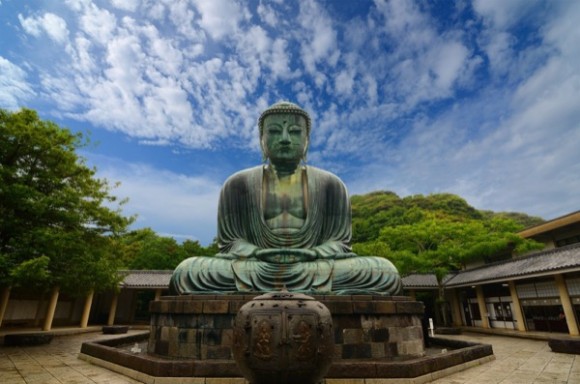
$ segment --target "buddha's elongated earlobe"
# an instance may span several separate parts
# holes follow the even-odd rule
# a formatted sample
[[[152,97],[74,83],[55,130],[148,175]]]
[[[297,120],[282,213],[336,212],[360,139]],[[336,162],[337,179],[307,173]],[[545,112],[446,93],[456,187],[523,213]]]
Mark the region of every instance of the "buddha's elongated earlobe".
[[[262,162],[265,163],[267,162],[268,158],[268,157],[265,150],[263,140],[260,140],[260,144],[262,155]]]
[[[304,150],[303,152],[302,159],[301,159],[304,164],[308,163],[307,162],[307,153],[309,145],[309,141],[307,140],[305,144]]]

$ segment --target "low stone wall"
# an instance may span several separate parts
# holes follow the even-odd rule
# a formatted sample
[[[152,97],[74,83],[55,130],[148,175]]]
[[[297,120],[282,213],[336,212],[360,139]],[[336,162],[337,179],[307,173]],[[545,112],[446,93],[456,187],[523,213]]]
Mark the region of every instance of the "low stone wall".
[[[52,333],[45,333],[35,332],[33,333],[24,333],[6,334],[4,337],[4,346],[34,346],[48,344],[51,342],[54,336]]]
[[[479,344],[456,340],[451,340],[440,338],[432,338],[432,344],[444,348],[450,348],[449,352],[402,361],[389,361],[385,359],[353,360],[334,361],[326,377],[336,379],[396,379],[401,383],[416,383],[412,378],[421,378],[418,382],[424,383],[453,372],[453,367],[459,370],[494,359],[491,345]],[[92,363],[106,367],[140,380],[144,380],[142,373],[151,376],[151,378],[160,377],[166,378],[179,377],[181,382],[186,383],[186,378],[192,378],[191,383],[197,383],[194,378],[231,378],[242,377],[234,360],[213,360],[171,359],[143,354],[135,354],[119,347],[123,345],[127,345],[147,339],[147,334],[137,334],[114,339],[83,343],[79,357]],[[117,366],[127,368],[131,371],[116,368]],[[145,382],[157,382],[153,379]],[[402,379],[412,379],[406,382]]]
[[[342,296],[330,296],[312,296],[326,305],[332,314],[335,340],[334,361],[357,359],[381,359],[390,361],[414,358],[424,356],[424,344],[421,324],[424,308],[423,303],[414,301],[407,297],[388,297],[364,295]],[[189,296],[167,296],[150,303],[151,321],[151,332],[149,340],[148,351],[152,354],[168,358],[188,358],[198,360],[232,360],[231,348],[233,337],[233,321],[240,307],[257,295],[191,295]]]

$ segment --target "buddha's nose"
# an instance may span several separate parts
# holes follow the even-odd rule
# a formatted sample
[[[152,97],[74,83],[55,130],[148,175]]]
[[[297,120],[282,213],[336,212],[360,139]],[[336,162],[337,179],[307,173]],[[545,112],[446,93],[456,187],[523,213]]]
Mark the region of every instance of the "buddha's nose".
[[[283,144],[290,144],[290,138],[289,133],[287,129],[283,129],[282,136],[280,140],[280,143]]]

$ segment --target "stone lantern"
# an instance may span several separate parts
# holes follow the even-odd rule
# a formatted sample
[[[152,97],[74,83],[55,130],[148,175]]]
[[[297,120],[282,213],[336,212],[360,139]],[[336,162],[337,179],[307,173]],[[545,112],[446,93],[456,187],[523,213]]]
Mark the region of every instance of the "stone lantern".
[[[242,306],[238,313],[234,323],[233,355],[245,378],[252,384],[276,383],[281,384],[312,384],[320,382],[330,367],[334,346],[331,313],[323,304],[311,297],[300,293],[276,292],[259,296]]]

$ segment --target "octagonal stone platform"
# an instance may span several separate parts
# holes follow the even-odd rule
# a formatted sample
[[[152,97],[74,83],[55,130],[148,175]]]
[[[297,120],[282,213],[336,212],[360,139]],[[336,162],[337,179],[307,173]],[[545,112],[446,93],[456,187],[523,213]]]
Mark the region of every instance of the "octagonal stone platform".
[[[343,380],[359,379],[412,384],[423,383],[461,369],[493,360],[493,352],[490,345],[430,338],[430,342],[440,348],[445,348],[446,353],[425,355],[421,320],[424,309],[423,304],[406,297],[358,296],[313,296],[328,307],[332,313],[335,342],[333,362],[326,376],[333,383]],[[165,297],[150,303],[151,325],[149,335],[127,336],[119,339],[84,343],[79,356],[92,362],[123,373],[148,383],[171,382],[172,378],[178,378],[184,383],[199,383],[195,380],[232,380],[243,377],[232,356],[231,347],[233,340],[233,321],[240,307],[257,295],[194,295],[188,296]],[[135,354],[127,350],[126,345],[147,342],[147,353]]]

